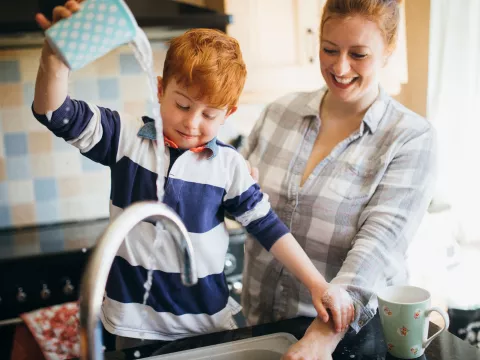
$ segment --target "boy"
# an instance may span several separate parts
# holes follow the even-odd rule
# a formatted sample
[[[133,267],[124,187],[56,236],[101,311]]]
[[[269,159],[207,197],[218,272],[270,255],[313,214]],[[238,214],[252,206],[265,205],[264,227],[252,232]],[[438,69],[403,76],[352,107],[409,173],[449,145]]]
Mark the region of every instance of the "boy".
[[[219,31],[204,29],[193,29],[173,40],[167,53],[162,77],[158,83],[158,93],[165,134],[156,134],[153,120],[147,117],[136,118],[81,101],[72,100],[67,96],[68,70],[54,55],[48,45],[44,46],[36,84],[33,111],[36,118],[54,133],[78,148],[84,156],[111,168],[111,193],[110,214],[113,219],[134,201],[156,200],[156,141],[165,141],[165,191],[164,202],[176,211],[186,226],[194,247],[198,271],[199,283],[189,289],[180,282],[180,266],[175,256],[175,246],[167,234],[163,234],[159,247],[154,249],[155,226],[146,222],[139,223],[125,239],[113,263],[107,284],[101,317],[106,330],[117,335],[117,347],[138,338],[169,340],[198,334],[235,328],[232,316],[241,309],[229,296],[223,268],[229,238],[223,221],[224,211],[228,211],[290,271],[302,281],[310,292],[319,315],[327,322],[328,315],[322,303],[322,296],[328,294],[338,318],[334,316],[344,329],[351,321],[353,310],[351,303],[343,301],[322,277],[285,226],[272,211],[266,195],[262,193],[250,175],[245,161],[235,150],[215,139],[219,128],[234,111],[246,78],[246,70],[237,41]],[[77,2],[71,1],[54,11],[54,19],[61,19],[78,10]],[[147,271],[153,267],[153,283],[146,306],[142,304]],[[50,25],[42,15],[37,15],[37,22],[45,29]],[[155,251],[155,260],[150,265],[150,254]]]

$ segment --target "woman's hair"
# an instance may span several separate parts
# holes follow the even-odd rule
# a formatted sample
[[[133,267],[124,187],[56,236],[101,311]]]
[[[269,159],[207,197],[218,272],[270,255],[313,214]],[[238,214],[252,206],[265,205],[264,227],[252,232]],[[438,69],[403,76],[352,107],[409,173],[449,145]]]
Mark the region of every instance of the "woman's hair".
[[[399,5],[403,0],[327,0],[324,6],[320,29],[321,31],[326,21],[332,17],[348,17],[356,15],[361,15],[372,21],[376,22],[383,34],[389,50],[393,50],[396,45],[400,14]]]
[[[222,32],[217,30],[201,29],[192,29],[171,40],[164,64],[163,73],[163,85],[165,89],[170,80],[174,79],[185,87],[196,87],[200,92],[198,96],[207,98],[210,105],[221,108],[226,107],[230,109],[236,105],[243,89],[247,73],[238,41]]]

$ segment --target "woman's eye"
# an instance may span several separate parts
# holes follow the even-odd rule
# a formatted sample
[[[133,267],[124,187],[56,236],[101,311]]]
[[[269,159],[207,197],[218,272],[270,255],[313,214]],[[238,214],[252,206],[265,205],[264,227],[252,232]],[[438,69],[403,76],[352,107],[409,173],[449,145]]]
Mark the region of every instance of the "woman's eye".
[[[178,103],[176,103],[177,107],[182,110],[189,110],[189,106],[184,106]]]
[[[366,54],[354,53],[350,54],[353,55],[351,56],[357,59],[362,59],[366,57],[368,55]]]
[[[329,54],[333,54],[336,53],[336,50],[324,48],[325,49],[323,49],[325,53]]]

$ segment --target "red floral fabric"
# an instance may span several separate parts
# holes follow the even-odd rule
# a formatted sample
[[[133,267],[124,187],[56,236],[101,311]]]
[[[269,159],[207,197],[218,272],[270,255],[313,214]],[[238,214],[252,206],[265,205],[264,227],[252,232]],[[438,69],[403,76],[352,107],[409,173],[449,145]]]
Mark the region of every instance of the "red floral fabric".
[[[21,317],[35,338],[47,360],[64,360],[72,358],[79,357],[80,352],[79,333],[79,309],[77,301],[58,305],[22,314]]]

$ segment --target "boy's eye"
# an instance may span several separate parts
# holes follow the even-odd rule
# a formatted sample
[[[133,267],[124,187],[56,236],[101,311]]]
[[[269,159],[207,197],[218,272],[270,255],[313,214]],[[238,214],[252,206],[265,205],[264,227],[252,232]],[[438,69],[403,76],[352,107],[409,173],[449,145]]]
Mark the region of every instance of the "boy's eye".
[[[366,57],[367,55],[368,54],[355,53],[351,53],[351,56],[357,59],[362,59]]]
[[[210,114],[204,113],[203,116],[208,119],[211,120],[215,119],[216,115],[212,114]]]
[[[189,110],[190,107],[188,106],[184,106],[180,104],[177,102],[176,104],[179,109],[184,110]]]
[[[333,49],[324,48],[323,51],[328,54],[335,54],[337,51]]]

